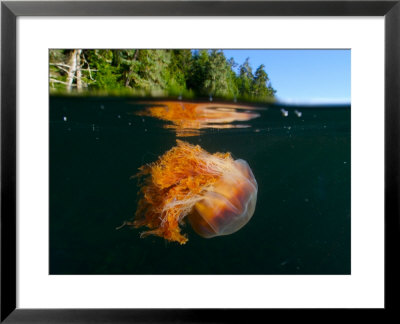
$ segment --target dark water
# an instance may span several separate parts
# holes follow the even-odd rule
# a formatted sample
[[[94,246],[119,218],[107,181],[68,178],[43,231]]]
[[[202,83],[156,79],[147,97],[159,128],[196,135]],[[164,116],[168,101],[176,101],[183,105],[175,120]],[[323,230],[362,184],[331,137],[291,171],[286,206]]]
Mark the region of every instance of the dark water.
[[[350,274],[350,107],[284,107],[289,116],[283,116],[281,107],[264,105],[259,117],[245,123],[251,128],[219,129],[208,129],[200,136],[181,138],[193,144],[199,144],[209,152],[231,152],[234,158],[242,158],[248,162],[257,180],[259,188],[255,214],[247,225],[232,235],[206,239],[197,236],[189,226],[184,227],[183,232],[188,234],[189,240],[185,245],[167,242],[158,237],[139,238],[140,230],[127,227],[118,230],[114,229],[134,216],[137,202],[137,182],[130,178],[142,164],[152,162],[175,145],[176,137],[175,131],[163,128],[166,122],[149,117],[139,117],[132,113],[144,108],[144,104],[130,99],[106,98],[74,98],[52,97],[50,101],[50,274]],[[299,118],[295,110],[302,114]]]

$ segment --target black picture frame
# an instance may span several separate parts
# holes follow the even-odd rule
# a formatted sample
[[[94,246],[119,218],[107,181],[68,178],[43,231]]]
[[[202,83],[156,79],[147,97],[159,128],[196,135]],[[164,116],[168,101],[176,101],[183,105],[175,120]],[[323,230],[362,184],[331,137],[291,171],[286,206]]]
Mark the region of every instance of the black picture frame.
[[[16,138],[17,134],[16,123],[16,59],[17,55],[16,42],[17,33],[15,20],[20,16],[384,16],[385,20],[385,256],[385,309],[365,313],[371,320],[375,316],[380,320],[397,310],[398,276],[399,237],[399,165],[400,149],[399,144],[400,64],[400,0],[390,1],[286,1],[260,0],[258,1],[121,1],[74,1],[70,2],[58,1],[5,1],[1,3],[1,314],[0,321],[7,323],[87,323],[91,322],[112,323],[149,322],[234,322],[259,318],[268,321],[266,311],[276,312],[277,310],[245,309],[203,309],[199,310],[189,309],[25,309],[16,309],[16,187]],[[307,311],[297,311],[296,316],[309,316]]]

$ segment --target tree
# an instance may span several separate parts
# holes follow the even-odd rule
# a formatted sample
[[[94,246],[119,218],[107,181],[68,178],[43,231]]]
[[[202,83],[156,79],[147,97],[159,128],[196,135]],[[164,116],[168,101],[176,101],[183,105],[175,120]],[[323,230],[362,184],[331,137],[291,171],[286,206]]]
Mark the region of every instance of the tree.
[[[65,85],[66,91],[71,92],[73,87],[76,87],[77,91],[81,92],[83,87],[88,85],[84,81],[84,77],[83,73],[89,71],[89,75],[91,72],[89,64],[84,57],[82,49],[77,49],[73,50],[54,50],[50,51],[50,83],[53,88],[55,83]],[[87,68],[85,69],[81,68],[87,63]]]
[[[94,74],[95,82],[93,85],[93,87],[98,89],[105,90],[120,88],[121,86],[120,80],[121,76],[118,67],[112,64],[113,60],[113,50],[102,50],[90,50],[86,52],[87,58],[91,63],[94,67],[96,71]]]
[[[267,86],[267,82],[269,81],[268,74],[264,71],[265,66],[263,64],[258,67],[258,68],[255,73],[252,89],[253,95],[257,98],[270,96],[270,92]]]
[[[175,79],[175,81],[181,85],[186,87],[186,83],[189,78],[190,67],[192,63],[193,59],[192,58],[192,54],[191,50],[187,49],[181,50],[171,50],[171,59],[169,67],[170,76]]]
[[[119,89],[131,89],[132,93],[136,90],[149,92],[158,91],[169,94],[173,94],[193,92],[197,96],[211,95],[217,97],[251,99],[263,100],[274,96],[275,91],[272,87],[264,65],[259,66],[254,75],[248,59],[239,67],[239,74],[235,74],[236,64],[233,59],[227,59],[222,50],[195,50],[183,49],[161,50],[137,49],[112,50],[102,49],[91,50],[83,49],[74,49],[70,50],[50,50],[49,56],[50,62],[50,85],[53,90],[62,89],[69,92],[76,90],[80,92],[86,89],[108,90]]]
[[[210,95],[217,96],[227,96],[229,93],[229,85],[228,83],[230,68],[227,63],[226,59],[222,51],[212,50],[209,55],[209,59],[206,66],[204,85],[204,91]]]
[[[138,56],[138,61],[137,72],[132,79],[132,83],[134,88],[147,90],[147,91],[156,90],[161,90],[166,89],[167,85],[166,75],[167,73],[166,69],[170,62],[170,52],[163,50],[140,50]]]
[[[239,67],[239,75],[238,84],[239,94],[244,97],[250,97],[253,95],[252,90],[252,85],[254,77],[252,71],[252,69],[249,62],[249,58],[246,58],[245,62]]]
[[[204,84],[208,67],[209,61],[209,55],[207,50],[201,50],[197,51],[194,51],[193,55],[192,64],[189,69],[189,74],[188,72],[189,77],[187,81],[187,87],[192,90],[199,95],[207,95],[207,94],[204,88]]]

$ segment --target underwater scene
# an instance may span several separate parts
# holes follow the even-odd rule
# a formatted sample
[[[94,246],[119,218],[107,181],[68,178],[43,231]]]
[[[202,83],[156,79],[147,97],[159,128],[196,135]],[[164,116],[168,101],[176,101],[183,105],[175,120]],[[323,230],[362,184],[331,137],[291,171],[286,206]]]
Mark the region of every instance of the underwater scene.
[[[160,53],[132,51],[58,50],[50,53],[49,142],[50,155],[49,225],[49,275],[74,274],[205,274],[216,275],[265,274],[350,274],[351,210],[350,188],[351,178],[351,108],[349,103],[301,104],[283,103],[275,94],[280,92],[274,88],[262,66],[253,74],[247,59],[235,73],[219,75],[222,83],[198,68],[212,64],[212,58],[221,60],[227,53],[213,51]],[[220,63],[233,71],[234,63]],[[182,62],[189,64],[188,70],[184,71]],[[148,76],[142,71],[153,71]]]
[[[296,274],[344,274],[350,272],[350,107],[283,107],[272,104],[241,109],[232,105],[228,108],[214,103],[206,108],[220,113],[255,117],[246,121],[231,121],[214,128],[192,129],[194,136],[176,137],[179,130],[171,123],[146,114],[153,107],[162,107],[162,103],[137,101],[117,98],[77,98],[51,97],[50,105],[50,274]],[[185,218],[179,226],[188,241],[183,244],[152,235],[141,238],[146,229],[127,226],[117,229],[125,222],[133,220],[140,198],[137,175],[141,166],[155,162],[164,154],[177,145],[177,139],[213,154],[229,152],[234,160],[242,159],[247,162],[256,181],[257,193],[254,213],[248,223],[233,234],[207,238],[198,235]],[[184,109],[185,103],[177,101],[176,106]],[[252,194],[255,186],[248,185],[247,191]],[[228,184],[232,190],[241,190],[233,184]]]

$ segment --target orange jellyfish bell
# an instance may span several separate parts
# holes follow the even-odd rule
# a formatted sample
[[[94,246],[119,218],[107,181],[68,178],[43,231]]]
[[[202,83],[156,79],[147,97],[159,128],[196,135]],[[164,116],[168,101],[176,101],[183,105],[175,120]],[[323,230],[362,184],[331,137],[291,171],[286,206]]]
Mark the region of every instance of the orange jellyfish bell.
[[[133,224],[136,227],[146,226],[150,229],[141,236],[152,235],[160,236],[170,241],[175,241],[183,244],[187,242],[187,237],[181,233],[181,226],[185,221],[186,217],[196,233],[205,238],[232,234],[244,226],[254,214],[258,188],[257,183],[251,170],[246,161],[240,159],[234,160],[229,153],[220,153],[210,154],[197,145],[195,146],[185,142],[177,140],[177,145],[160,157],[158,161],[141,167],[138,176],[143,179],[140,191],[141,195]]]
[[[203,199],[196,203],[193,210],[188,217],[190,223],[195,232],[201,236],[207,238],[224,235],[228,235],[237,231],[245,225],[254,214],[257,195],[257,183],[251,170],[247,162],[240,159],[233,162],[236,169],[234,174],[225,174],[215,183],[213,187],[204,194]]]

